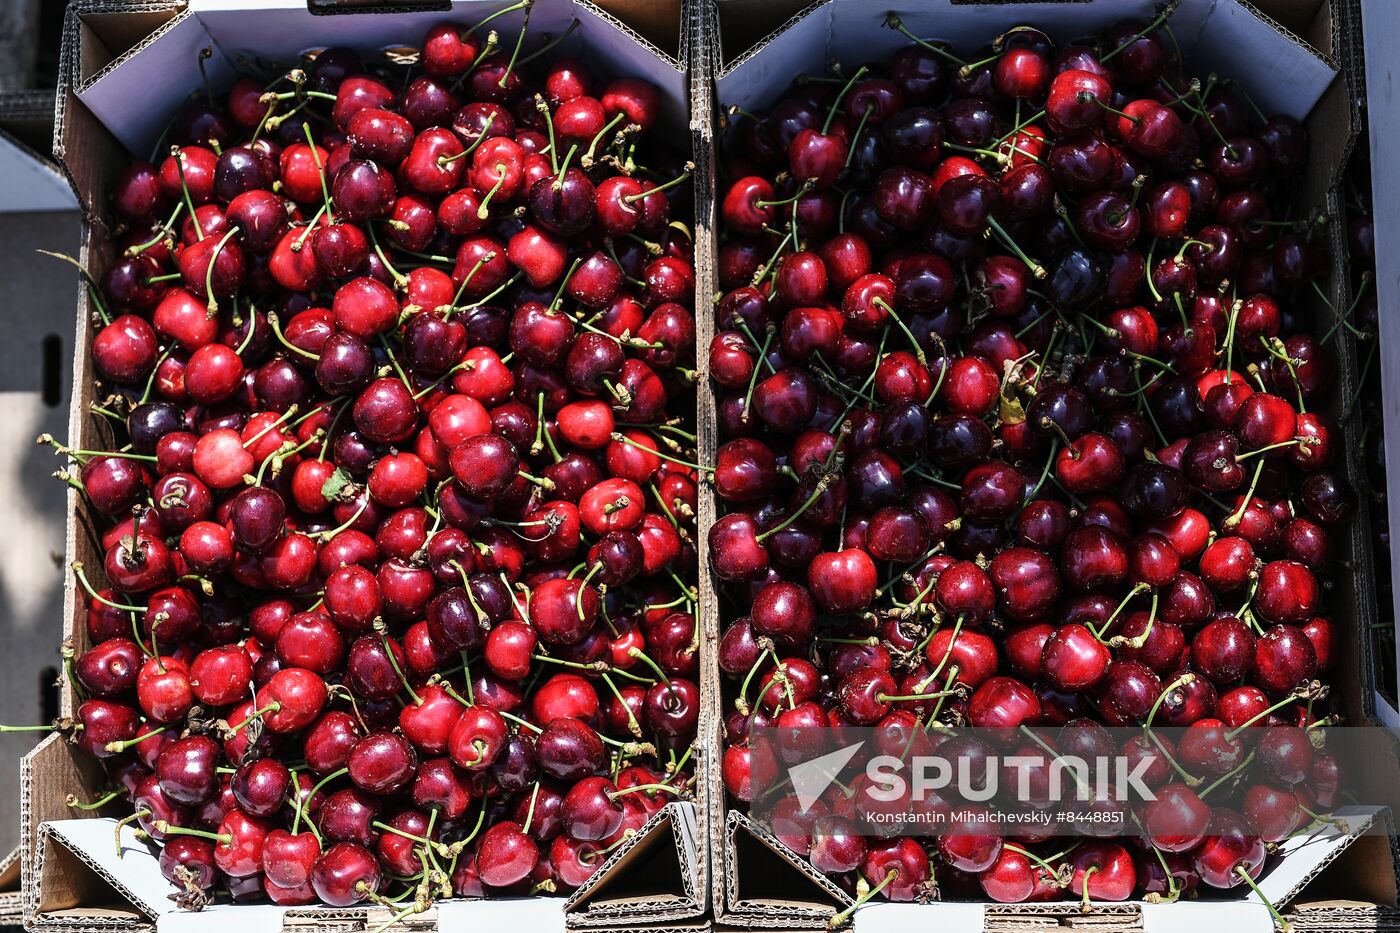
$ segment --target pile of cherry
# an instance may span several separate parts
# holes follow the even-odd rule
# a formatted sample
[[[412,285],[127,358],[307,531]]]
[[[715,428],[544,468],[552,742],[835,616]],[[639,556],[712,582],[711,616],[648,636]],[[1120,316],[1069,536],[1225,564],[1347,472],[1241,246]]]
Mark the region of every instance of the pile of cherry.
[[[1314,824],[1337,800],[1337,755],[1312,743],[1327,720],[1323,677],[1335,652],[1325,596],[1338,537],[1356,505],[1340,469],[1340,432],[1319,410],[1333,380],[1332,321],[1315,318],[1314,280],[1327,267],[1322,220],[1291,201],[1309,146],[1299,120],[1263,114],[1229,81],[1183,74],[1162,18],[1120,24],[1087,43],[1058,47],[1037,28],[1015,28],[968,61],[888,20],[912,41],[885,63],[798,81],[765,115],[731,111],[720,200],[718,333],[708,350],[721,436],[713,481],[725,514],[708,530],[711,562],[728,607],[718,660],[727,677],[723,780],[732,799],[751,802],[752,729],[863,725],[906,736],[912,729],[1058,727],[1066,744],[1106,726],[1185,729],[1154,776],[1159,802],[1139,813],[1143,834],[1076,840],[973,829],[932,839],[863,837],[840,805],[786,812],[784,840],[863,899],[1125,900],[1254,885],[1277,842]],[[1257,757],[1243,754],[1238,730],[1270,727]]]
[[[238,80],[225,98],[199,93],[174,116],[157,159],[129,164],[114,186],[116,256],[93,289],[100,450],[76,450],[44,437],[76,465],[61,474],[85,499],[103,566],[73,567],[89,596],[85,647],[67,646],[77,712],[59,727],[103,765],[110,784],[69,805],[115,813],[160,847],[159,864],[189,907],[217,897],[288,904],[381,902],[402,917],[446,896],[569,890],[581,885],[663,805],[692,793],[698,658],[695,618],[694,291],[687,165],[654,141],[661,102],[655,86],[631,77],[608,81],[524,36],[443,23],[427,33],[416,66],[374,66],[349,49],[330,48],[281,77]]]

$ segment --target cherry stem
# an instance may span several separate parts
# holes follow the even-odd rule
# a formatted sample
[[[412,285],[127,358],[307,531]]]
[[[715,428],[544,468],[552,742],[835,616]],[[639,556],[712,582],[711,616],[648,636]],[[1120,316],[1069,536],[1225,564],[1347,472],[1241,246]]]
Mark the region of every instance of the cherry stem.
[[[68,794],[65,800],[66,805],[71,808],[86,811],[94,811],[100,809],[116,799],[125,795],[125,791],[121,789],[116,789],[89,803],[80,803],[76,795]]]
[[[1078,449],[1073,447],[1073,443],[1061,425],[1048,415],[1043,415],[1039,421],[1039,426],[1043,429],[1047,429],[1058,436],[1059,440],[1063,443],[1073,459],[1078,460],[1082,455]]]
[[[1158,605],[1159,595],[1155,590],[1152,594],[1152,598],[1148,622],[1143,631],[1139,635],[1129,638],[1119,635],[1111,637],[1108,644],[1113,647],[1128,647],[1135,650],[1141,648],[1146,642],[1155,624]]]
[[[965,620],[965,614],[960,613],[955,620],[952,636],[949,640],[948,645],[938,663],[920,685],[920,689],[937,678],[950,658]]]
[[[84,462],[82,458],[98,457],[155,463],[159,461],[154,455],[144,455],[119,451],[99,451],[69,448],[60,444],[52,435],[46,433],[39,435],[36,439],[36,444],[53,447],[56,452],[67,456],[80,462]]]
[[[628,648],[627,655],[633,659],[641,661],[656,673],[660,681],[669,684],[670,683],[669,676],[649,655],[634,645]]]
[[[1255,895],[1260,899],[1269,911],[1274,921],[1283,933],[1288,933],[1292,929],[1290,923],[1284,918],[1273,904],[1263,893],[1248,870],[1247,866],[1241,864],[1235,866],[1234,871],[1252,890]]]
[[[460,307],[460,302],[467,286],[478,271],[486,264],[494,260],[498,254],[494,251],[489,251],[480,258],[464,278],[455,295],[452,304],[444,315],[444,321],[450,321],[453,314]],[[483,303],[496,293],[483,298]]]
[[[1176,10],[1179,0],[1170,0],[1159,14],[1140,31],[1127,39],[1117,47],[1100,57],[1099,62],[1106,63],[1133,44],[1164,24]]]
[[[863,111],[856,128],[852,134],[846,158],[843,165],[843,172],[850,167],[851,162],[856,152],[856,146],[862,135],[871,114],[875,108],[871,103]],[[844,195],[841,210],[844,214]]]
[[[101,291],[97,283],[77,259],[71,256],[61,253],[42,249],[37,249],[38,253],[67,262],[77,268],[86,285],[89,297],[99,317],[104,324],[110,324],[111,320],[102,300]]]
[[[693,469],[702,474],[713,472],[710,468],[672,456],[659,450],[652,449],[620,432],[614,432],[611,436],[611,440],[638,448],[659,458],[673,463]]]
[[[575,598],[575,606],[578,619],[583,622],[585,616],[583,602],[583,597],[589,586],[590,582],[597,572],[601,570],[603,566],[601,562],[594,564],[589,570],[582,582]],[[620,498],[626,500],[625,496]]]
[[[826,492],[832,481],[833,474],[827,473],[820,478],[812,492],[806,501],[777,525],[755,536],[755,541],[760,544],[769,537],[787,528],[794,522]]]
[[[758,287],[773,270],[777,262],[787,248],[788,244],[794,240],[793,234],[790,229],[785,234],[768,260],[754,274],[750,282],[751,286]]]
[[[748,701],[748,693],[753,677],[763,665],[765,660],[770,657],[777,663],[777,657],[773,652],[771,646],[760,643],[762,649],[742,681],[739,696],[736,701],[736,707],[741,714],[747,715],[753,708]]]
[[[844,98],[858,80],[868,72],[868,68],[862,65],[848,80],[838,93],[829,110],[822,127],[822,135],[827,134]]]
[[[928,364],[926,353],[912,331],[897,313],[894,308],[883,299],[878,296],[872,299],[872,303],[883,309],[905,335],[909,341],[920,364],[927,368]]]
[[[518,726],[534,731],[536,733],[543,732],[542,728],[521,718],[503,710],[499,710],[500,715],[508,721],[514,723]]]
[[[312,534],[311,537],[324,541],[329,541],[337,535],[353,527],[369,506],[371,500],[366,496],[356,513],[348,519],[341,525],[327,531]]]
[[[1192,245],[1199,246],[1207,253],[1213,252],[1214,246],[1206,242],[1188,238],[1182,244],[1175,256],[1175,261],[1179,263],[1183,260],[1184,255],[1187,249]],[[1136,178],[1141,179],[1147,177],[1141,175]]]
[[[1132,600],[1141,593],[1152,589],[1145,583],[1136,583],[1098,630],[1093,632],[1097,640],[1103,642],[1103,635]],[[1092,632],[1092,626],[1088,626]]]
[[[547,103],[541,94],[535,93],[534,98],[535,108],[543,117],[547,127],[548,145],[552,170],[556,175],[560,174],[560,168],[557,156],[556,140],[552,115]],[[491,117],[495,116],[493,111]]]
[[[281,426],[299,410],[299,405],[294,403],[274,421],[263,428],[247,440],[243,442],[241,446],[245,449],[254,444],[271,431]]]
[[[1270,444],[1265,446],[1236,456],[1236,461],[1241,461],[1264,454],[1270,451],[1286,447],[1301,446],[1310,446],[1310,439],[1300,437],[1296,437],[1287,441]]]
[[[487,134],[496,115],[493,111],[483,124],[478,136],[461,152],[451,156],[440,156],[437,160],[439,167],[443,169],[447,165],[460,159],[468,157],[485,141],[489,138]],[[550,127],[552,133],[552,121]]]
[[[620,337],[598,327],[590,321],[597,318],[597,313],[591,318],[585,318],[582,313],[573,316],[573,321],[586,330],[607,338],[620,346],[646,350],[657,350],[662,349],[664,345],[658,342],[649,342],[633,336]]]
[[[1294,359],[1288,355],[1285,344],[1277,337],[1270,338],[1260,335],[1259,340],[1269,354],[1284,364],[1290,375],[1296,393],[1299,412],[1306,413],[1306,404],[1302,384],[1298,376]]]
[[[183,163],[183,151],[181,147],[173,146],[170,154],[174,158],[183,198],[198,240],[203,240],[205,236],[198,218],[196,209],[186,181]]]
[[[248,348],[255,334],[257,321],[257,309],[250,301],[248,311],[248,329],[241,342],[235,350],[236,355],[241,357]],[[235,327],[239,325],[238,303],[235,295],[233,322]]]
[[[1141,118],[1131,116],[1125,112],[1115,108],[1101,100],[1090,91],[1081,91],[1077,96],[1078,102],[1082,104],[1093,103],[1103,110],[1129,121],[1135,125],[1139,123]]]
[[[828,922],[829,929],[835,929],[841,926],[862,906],[882,890],[899,875],[899,871],[892,867],[886,873],[884,878],[874,887],[867,890],[858,897],[855,902],[843,910],[833,915]],[[868,882],[862,880],[868,887]]]
[[[110,742],[106,744],[105,749],[107,752],[115,754],[122,752],[152,737],[158,736],[164,733],[165,729],[155,729],[130,739]]]
[[[1165,897],[1157,895],[1157,903],[1173,903],[1180,899],[1180,888],[1172,871],[1167,864],[1163,851],[1156,845],[1149,842],[1149,846],[1163,871],[1168,887],[1168,891]],[[1150,900],[1153,895],[1149,895],[1146,899]]]
[[[1252,499],[1266,461],[1261,459],[1257,464],[1251,483],[1246,494],[1237,508],[1233,513],[1223,520],[1222,525],[1229,530],[1238,526]]]
[[[986,219],[988,226],[1009,250],[1027,266],[1036,279],[1045,279],[1048,273],[1040,264],[1030,258],[1015,241],[1001,226],[995,218],[989,215]]]
[[[998,52],[980,60],[964,64],[959,70],[959,76],[965,78],[978,68],[988,65],[1000,59],[1004,53]]]
[[[536,804],[540,788],[540,784],[538,780],[534,782],[526,817],[522,827],[522,833],[528,835],[532,822]]]
[[[1121,224],[1128,214],[1135,210],[1142,190],[1145,185],[1146,175],[1137,175],[1131,184],[1132,195],[1126,209],[1108,214],[1107,217],[1113,225],[1117,226]],[[1194,241],[1187,240],[1183,245],[1177,257],[1179,263],[1187,246]]]
[[[608,798],[613,799],[636,792],[665,792],[679,797],[683,795],[683,790],[666,783],[647,783],[616,790],[607,793]]]
[[[291,829],[291,834],[296,836],[304,811],[302,800],[311,800],[329,783],[337,778],[348,774],[348,768],[342,768],[323,777],[304,798],[299,797]],[[312,826],[309,819],[308,826]]]
[[[555,167],[555,178],[551,186],[556,192],[562,189],[564,176],[568,169],[573,157],[577,150],[577,144],[573,144],[570,148],[565,157],[563,163]],[[551,158],[555,155],[551,150]]]
[[[118,860],[122,859],[124,855],[121,838],[123,826],[151,816],[153,812],[148,808],[142,808],[117,821],[114,826],[114,839]],[[166,825],[165,831],[169,832],[171,828]],[[158,828],[161,824],[155,824],[154,828]]]
[[[234,835],[230,833],[222,834],[172,825],[165,820],[156,820],[151,827],[158,833],[165,835],[187,835],[207,839],[225,845],[231,844]]]
[[[932,693],[906,694],[895,695],[883,694],[877,694],[876,699],[882,703],[911,702],[919,702],[924,700],[935,699],[955,694],[957,690],[945,690]]]
[[[521,0],[521,1],[501,9],[488,15],[461,35],[463,40],[475,34],[479,29],[500,17],[519,10],[527,9],[534,0]]]
[[[207,299],[206,304],[207,312],[211,318],[218,313],[219,304],[213,289],[213,276],[216,263],[229,239],[241,231],[237,225],[228,230],[216,245],[211,254],[206,267],[204,281]]]
[[[1340,327],[1345,326],[1358,336],[1368,339],[1370,335],[1358,330],[1349,320],[1367,291],[1372,281],[1372,272],[1368,270],[1361,275],[1356,292],[1350,305],[1321,339],[1320,343],[1325,344],[1329,341]]]
[[[179,202],[175,207],[170,216],[165,223],[156,227],[155,235],[149,240],[137,245],[130,247],[126,250],[126,255],[132,257],[137,256],[168,238],[173,237],[173,225],[180,214],[184,209],[184,202]]]
[[[1231,740],[1258,721],[1286,707],[1300,698],[1296,693],[1288,696],[1269,707],[1261,711],[1225,734],[1226,740]]]
[[[1203,800],[1210,793],[1219,786],[1236,776],[1247,768],[1253,761],[1256,753],[1252,750],[1240,764],[1223,774],[1198,794],[1198,797]]]
[[[303,123],[303,132],[318,174],[318,178],[323,196],[325,214],[328,223],[335,224],[330,193],[326,177],[326,173],[317,146],[312,137],[309,123]]]
[[[498,176],[497,181],[484,197],[476,212],[479,220],[486,220],[490,217],[489,207],[491,200],[498,191],[505,181],[506,175],[505,171],[506,167],[504,164],[496,164],[495,169]]]
[[[396,675],[404,688],[411,698],[414,706],[421,706],[423,701],[421,696],[415,691],[404,674],[393,651],[387,631],[387,627],[382,620],[376,619],[373,628],[380,636],[385,652]]]
[[[917,45],[938,55],[948,61],[959,66],[966,66],[966,62],[947,50],[915,35],[903,23],[899,16],[893,12],[886,13],[884,25],[900,32]]]
[[[393,279],[397,288],[405,290],[409,282],[408,276],[402,273],[391,263],[380,244],[373,224],[366,224],[366,228],[373,250]]]
[[[366,732],[371,731],[367,725],[359,707],[354,693],[342,684],[331,684],[327,689],[328,697],[332,698],[343,696],[350,705],[355,718]]]
[[[517,65],[519,57],[527,31],[533,6],[533,0],[523,0],[525,7],[524,19],[517,38],[515,47],[505,69],[497,83],[498,88],[504,89],[514,69]]]
[[[1094,865],[1086,869],[1081,882],[1082,886],[1081,910],[1084,914],[1092,911],[1090,900],[1090,880],[1093,874],[1100,870],[1100,866]]]
[[[1311,818],[1314,822],[1333,825],[1341,831],[1345,833],[1350,831],[1349,824],[1343,819],[1334,815],[1316,812],[1299,802],[1297,806],[1300,811]]]
[[[436,849],[439,854],[444,854],[448,848],[445,844],[425,836],[420,836],[378,821],[372,821],[371,826],[385,832],[391,833],[418,843],[428,848]],[[435,819],[438,810],[432,810],[430,819]]]
[[[580,163],[586,168],[590,168],[594,162],[594,158],[598,145],[607,133],[625,118],[625,114],[619,112],[599,130],[580,159]]]
[[[425,899],[416,899],[405,907],[394,914],[369,933],[385,933],[391,927],[402,922],[412,915],[426,913],[430,908],[430,902]]]
[[[574,18],[564,32],[557,37],[551,38],[539,48],[519,60],[518,65],[523,65],[542,56],[563,42],[581,26],[581,20]]]
[[[667,182],[633,194],[624,196],[621,200],[628,203],[665,191],[690,179],[694,169],[694,163],[687,162],[684,171]]]
[[[1003,848],[1007,850],[1020,855],[1036,865],[1044,869],[1053,875],[1057,875],[1057,869],[1047,861],[1028,850],[1012,843],[1007,842],[1003,844]]]
[[[623,697],[613,680],[606,671],[600,673],[600,677],[606,684],[627,716],[629,733],[639,738],[644,734],[641,726],[630,706]]]
[[[1144,733],[1150,733],[1157,713],[1166,698],[1170,693],[1194,682],[1197,676],[1191,672],[1185,672],[1171,682],[1162,690],[1150,709],[1143,726]]]

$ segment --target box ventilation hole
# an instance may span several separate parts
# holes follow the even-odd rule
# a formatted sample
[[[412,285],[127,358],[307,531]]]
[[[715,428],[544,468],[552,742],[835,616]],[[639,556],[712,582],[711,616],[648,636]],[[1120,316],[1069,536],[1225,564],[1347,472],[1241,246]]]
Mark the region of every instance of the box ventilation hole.
[[[39,705],[40,709],[38,722],[50,722],[58,718],[60,705],[59,683],[59,669],[54,666],[46,666],[39,671]]]
[[[43,402],[48,408],[56,407],[62,402],[63,370],[63,342],[61,337],[56,334],[49,334],[41,341],[41,369],[42,377],[41,394]]]

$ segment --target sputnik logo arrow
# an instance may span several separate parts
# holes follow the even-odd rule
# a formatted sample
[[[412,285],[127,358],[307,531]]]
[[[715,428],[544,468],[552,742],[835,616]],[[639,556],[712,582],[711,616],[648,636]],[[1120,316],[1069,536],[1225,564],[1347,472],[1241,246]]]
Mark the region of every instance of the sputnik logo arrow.
[[[864,745],[862,741],[806,762],[792,766],[789,770],[789,776],[800,805],[801,812],[805,813],[817,802],[843,769]]]

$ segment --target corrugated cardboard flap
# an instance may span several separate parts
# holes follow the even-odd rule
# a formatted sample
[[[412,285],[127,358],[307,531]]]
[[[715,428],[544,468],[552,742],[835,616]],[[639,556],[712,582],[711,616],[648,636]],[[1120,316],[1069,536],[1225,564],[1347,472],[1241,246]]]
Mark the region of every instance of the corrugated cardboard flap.
[[[69,870],[88,870],[95,874],[126,907],[153,921],[164,913],[179,909],[168,899],[173,889],[161,874],[154,849],[141,840],[132,824],[119,826],[115,819],[100,818],[50,821],[39,825],[34,868],[41,878],[52,861],[67,860]]]
[[[785,928],[809,926],[814,919],[827,920],[853,903],[851,896],[744,813],[729,811],[725,834],[723,875],[726,889],[724,910],[726,915],[742,916],[745,923],[758,927]],[[763,894],[756,894],[751,887],[757,884]]]
[[[22,902],[20,890],[21,873],[20,868],[20,849],[13,849],[0,862],[0,925],[16,925],[20,923],[22,911]]]
[[[7,181],[0,194],[0,212],[32,212],[76,210],[76,201],[65,177],[47,156],[36,151],[37,138],[51,133],[54,109],[54,95],[43,91],[0,92],[0,177]]]
[[[619,848],[589,881],[575,892],[565,904],[567,923],[574,927],[616,927],[622,925],[665,922],[701,916],[705,910],[705,891],[699,865],[701,848],[698,834],[696,805],[689,802],[674,802],[659,810],[625,845]]]

